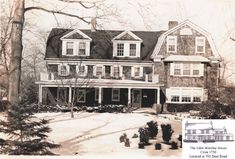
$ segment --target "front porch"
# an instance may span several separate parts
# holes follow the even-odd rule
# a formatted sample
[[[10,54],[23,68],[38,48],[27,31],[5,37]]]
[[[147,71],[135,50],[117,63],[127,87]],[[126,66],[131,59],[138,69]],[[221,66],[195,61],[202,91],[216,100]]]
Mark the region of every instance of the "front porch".
[[[140,108],[151,107],[155,104],[160,104],[160,87],[154,88],[131,88],[115,87],[111,88],[97,87],[90,87],[86,88],[82,87],[81,88],[75,87],[64,87],[40,85],[39,92],[39,103],[43,104],[54,105],[58,104],[60,105],[64,105],[72,103],[76,106],[88,106],[107,105],[111,104],[116,105],[123,105]]]

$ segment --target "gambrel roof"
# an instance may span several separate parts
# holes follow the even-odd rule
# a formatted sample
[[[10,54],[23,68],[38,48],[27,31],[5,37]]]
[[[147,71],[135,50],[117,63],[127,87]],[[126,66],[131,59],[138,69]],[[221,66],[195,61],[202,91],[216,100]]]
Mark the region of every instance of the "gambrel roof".
[[[95,59],[113,59],[113,44],[112,40],[116,37],[121,38],[130,38],[124,34],[128,33],[131,37],[141,41],[142,39],[141,48],[141,55],[140,60],[151,60],[150,56],[152,55],[153,51],[158,40],[158,38],[164,31],[130,31],[106,30],[95,30],[97,31],[93,32],[90,30],[78,30],[58,28],[53,28],[50,33],[47,41],[47,45],[46,50],[45,59],[54,58],[58,58],[75,59],[80,57],[62,57],[62,40],[68,38],[82,38],[81,35],[86,35],[82,37],[90,38],[91,40],[90,51],[90,56],[88,57],[84,57],[82,58]]]
[[[220,56],[217,49],[211,36],[209,32],[206,31],[197,25],[188,20],[186,20],[182,22],[176,26],[162,34],[159,38],[158,42],[153,52],[153,56],[152,54],[151,58],[155,58],[158,54],[160,51],[161,46],[163,45],[164,41],[168,35],[185,26],[187,26],[197,31],[206,37],[209,42],[210,46],[211,46],[214,57],[219,58],[220,58]]]

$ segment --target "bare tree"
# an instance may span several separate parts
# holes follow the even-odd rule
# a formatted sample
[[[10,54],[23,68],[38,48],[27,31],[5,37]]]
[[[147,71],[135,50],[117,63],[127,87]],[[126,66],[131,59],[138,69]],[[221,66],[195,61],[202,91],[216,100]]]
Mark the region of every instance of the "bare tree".
[[[25,8],[26,4],[25,0],[16,0],[18,1],[14,1],[13,6],[12,19],[11,24],[12,24],[10,37],[11,39],[11,55],[10,59],[9,78],[9,101],[12,103],[18,103],[19,101],[20,84],[21,70],[21,63],[23,46],[22,43],[22,37],[25,21],[25,14],[30,11],[36,10],[51,13],[54,15],[57,14],[67,16],[78,19],[78,20],[83,22],[87,24],[90,24],[91,20],[92,17],[86,16],[88,17],[73,14],[62,11],[64,10],[49,9],[39,6],[32,6],[26,7]],[[63,2],[66,7],[66,4],[71,3],[77,4],[81,7],[85,9],[95,9],[102,5],[104,1],[94,1],[68,0],[56,0],[62,2]],[[108,14],[106,13],[102,13],[101,15],[97,12],[96,18],[102,18]]]

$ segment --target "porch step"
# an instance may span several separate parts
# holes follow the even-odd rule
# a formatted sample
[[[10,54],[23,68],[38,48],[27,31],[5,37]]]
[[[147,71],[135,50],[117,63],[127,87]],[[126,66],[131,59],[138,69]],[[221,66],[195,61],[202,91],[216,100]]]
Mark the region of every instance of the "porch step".
[[[156,110],[152,108],[140,108],[131,112],[136,113],[145,113],[152,114],[156,114]]]

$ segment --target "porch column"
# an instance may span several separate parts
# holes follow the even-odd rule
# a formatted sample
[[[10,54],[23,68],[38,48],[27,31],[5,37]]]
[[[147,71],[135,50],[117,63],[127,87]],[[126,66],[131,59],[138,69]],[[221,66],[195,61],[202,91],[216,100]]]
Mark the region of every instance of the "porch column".
[[[128,105],[132,104],[131,103],[131,88],[128,88]]]
[[[42,104],[42,85],[39,85],[39,104]]]
[[[99,105],[102,104],[102,94],[101,90],[102,92],[102,87],[99,87],[99,94],[98,103]]]
[[[160,104],[160,86],[157,90],[157,104]]]
[[[70,85],[69,90],[68,103],[71,103],[72,101],[72,89]]]

